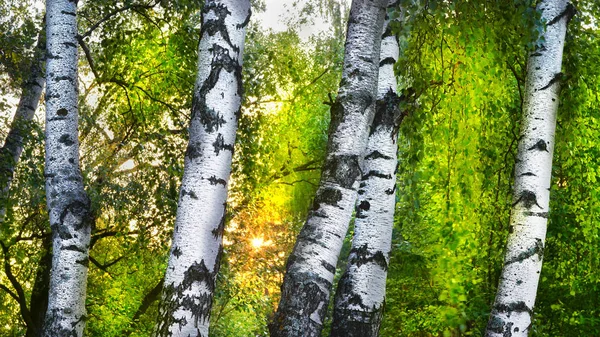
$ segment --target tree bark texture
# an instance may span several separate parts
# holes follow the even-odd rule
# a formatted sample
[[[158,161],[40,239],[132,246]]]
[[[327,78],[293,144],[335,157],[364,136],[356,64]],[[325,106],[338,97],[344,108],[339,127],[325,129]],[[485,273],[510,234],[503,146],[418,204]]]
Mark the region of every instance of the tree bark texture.
[[[397,154],[396,130],[400,115],[398,107],[400,99],[397,93],[397,83],[393,68],[399,57],[399,48],[397,39],[388,27],[389,20],[386,21],[382,38],[376,110],[365,153],[362,177],[358,192],[355,217],[355,230],[346,270],[339,282],[336,293],[331,337],[375,337],[379,335],[385,297],[385,290],[394,219],[396,182]]]
[[[210,0],[204,4],[196,84],[193,97],[192,116],[189,129],[189,142],[185,156],[185,167],[180,193],[175,227],[159,312],[156,335],[161,337],[172,336],[208,336],[210,315],[221,254],[228,184],[243,90],[241,74],[245,34],[251,11],[249,0]]]
[[[327,153],[323,167],[320,184],[307,220],[298,237],[294,248],[288,260],[286,273],[281,289],[281,297],[277,311],[270,327],[271,337],[320,336],[328,304],[337,262],[356,200],[359,177],[361,173],[362,160],[375,108],[381,39],[387,0],[353,0],[348,25],[342,78],[336,102],[332,104]]]
[[[509,235],[503,268],[496,297],[486,331],[486,337],[527,336],[531,328],[532,316],[542,264],[549,208],[549,201],[556,118],[559,101],[559,84],[561,77],[561,65],[567,25],[576,10],[567,0],[543,0],[537,6],[537,10],[541,12],[545,26],[544,41],[529,57],[526,84],[526,93],[524,105],[524,115],[518,147]]]
[[[0,225],[3,224],[6,213],[10,187],[16,167],[19,161],[23,148],[23,139],[28,132],[31,123],[38,106],[45,82],[44,68],[46,55],[46,33],[43,28],[39,34],[34,56],[28,77],[22,86],[21,97],[8,134],[3,145],[0,149]]]
[[[78,120],[78,76],[77,23],[76,19],[77,1],[67,0],[46,0],[47,67],[45,171],[47,204],[53,236],[53,253],[48,306],[43,336],[51,337],[62,336],[82,336],[86,318],[85,302],[91,225],[90,201],[84,189],[79,163]]]

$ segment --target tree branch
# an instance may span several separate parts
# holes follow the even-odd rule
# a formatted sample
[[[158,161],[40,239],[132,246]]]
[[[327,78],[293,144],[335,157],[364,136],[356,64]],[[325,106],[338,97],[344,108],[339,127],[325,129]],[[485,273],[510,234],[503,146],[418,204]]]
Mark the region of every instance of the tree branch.
[[[2,284],[0,284],[0,289],[4,290],[5,291],[19,303],[20,303],[20,300],[17,294],[16,294],[12,291],[6,286]]]
[[[164,278],[162,278],[155,287],[150,290],[143,299],[142,302],[135,313],[132,319],[133,324],[129,326],[128,330],[126,331],[124,335],[127,336],[131,335],[134,331],[132,327],[139,319],[148,309],[152,304],[154,302],[158,299],[161,293],[163,286],[164,282]]]
[[[96,29],[103,23],[107,21],[116,15],[122,12],[132,9],[148,9],[152,8],[157,5],[160,1],[156,1],[152,4],[144,5],[134,4],[136,5],[128,5],[114,10],[106,15],[101,19],[91,26],[85,33],[81,35],[81,38],[85,38],[91,35],[92,32]]]
[[[12,269],[9,260],[10,259],[8,247],[4,243],[3,241],[0,241],[0,245],[2,249],[4,256],[4,271],[11,284],[16,292],[16,297],[13,296],[17,301],[19,303],[21,315],[27,326],[34,326],[27,304],[26,297],[22,287],[12,272]],[[8,291],[8,289],[5,289],[3,285],[3,289]],[[10,290],[8,294],[11,294]]]

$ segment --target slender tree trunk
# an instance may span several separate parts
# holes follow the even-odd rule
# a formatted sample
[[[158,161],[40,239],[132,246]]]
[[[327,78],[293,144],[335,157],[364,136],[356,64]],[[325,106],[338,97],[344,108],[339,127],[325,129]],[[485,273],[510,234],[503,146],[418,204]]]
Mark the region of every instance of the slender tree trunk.
[[[39,34],[33,60],[27,80],[23,83],[21,96],[10,130],[0,151],[0,226],[4,221],[5,215],[7,210],[8,196],[15,169],[17,165],[23,150],[23,138],[28,132],[30,125],[38,106],[45,82],[44,66],[46,55],[46,42],[45,31],[43,28]]]
[[[227,191],[238,120],[242,99],[242,60],[246,27],[250,17],[250,0],[208,0],[204,5],[196,84],[194,91],[192,114],[189,130],[189,142],[185,156],[185,165],[172,244],[165,279],[157,326],[157,336],[208,336],[210,314],[221,253]]]
[[[385,297],[385,288],[394,221],[397,159],[396,124],[401,119],[398,107],[400,99],[397,94],[397,83],[393,68],[399,56],[398,42],[388,26],[389,21],[386,22],[382,39],[376,110],[367,145],[363,167],[363,174],[356,205],[355,231],[346,271],[339,282],[336,293],[331,337],[374,337],[379,335]]]
[[[42,335],[45,316],[48,304],[49,285],[50,279],[50,273],[52,261],[52,255],[51,251],[52,239],[48,237],[43,240],[43,249],[42,256],[37,267],[35,279],[30,301],[30,314],[33,325],[31,326],[27,325],[26,337],[41,337]]]
[[[335,268],[356,200],[359,175],[361,171],[362,158],[366,145],[370,125],[373,119],[377,88],[378,69],[382,29],[388,0],[353,0],[348,25],[343,73],[337,98],[331,109],[331,120],[326,158],[323,166],[320,184],[306,222],[299,235],[295,246],[288,260],[286,273],[281,289],[281,300],[270,329],[271,337],[320,336],[329,300],[330,293],[335,272]]]
[[[495,301],[485,335],[493,337],[510,336],[527,336],[530,329],[537,288],[541,270],[549,207],[549,200],[556,117],[558,105],[562,56],[568,22],[575,12],[574,7],[566,0],[543,0],[537,6],[545,23],[544,43],[536,51],[529,56],[524,107],[524,115],[515,168],[515,178],[513,200],[508,241],[504,264]]]
[[[76,19],[77,1],[69,0],[46,0],[47,60],[46,129],[46,152],[45,157],[46,195],[51,227],[53,234],[53,254],[48,305],[44,330],[44,336],[83,336],[86,316],[85,303],[91,223],[90,201],[84,189],[79,163],[78,120],[78,76],[77,23]]]

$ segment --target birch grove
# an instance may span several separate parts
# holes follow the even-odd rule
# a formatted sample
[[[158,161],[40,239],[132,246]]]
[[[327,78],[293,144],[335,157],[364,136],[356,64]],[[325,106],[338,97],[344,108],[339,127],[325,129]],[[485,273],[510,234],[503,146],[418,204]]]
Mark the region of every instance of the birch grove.
[[[46,0],[17,0],[0,0],[0,336],[51,337],[57,336],[398,337],[433,336],[600,336],[600,253],[600,118],[600,0],[440,1],[384,0],[147,0],[103,1]],[[46,117],[33,116],[39,103]]]
[[[90,200],[84,190],[83,180],[79,166],[78,118],[78,75],[77,20],[77,2],[68,0],[48,0],[46,5],[47,63],[46,118],[45,134],[46,138],[45,155],[46,198],[53,238],[53,253],[48,306],[43,335],[48,337],[63,336],[83,336],[86,318],[86,310],[85,303],[92,216],[90,207]]]
[[[197,75],[192,106],[192,116],[189,128],[189,141],[185,156],[185,167],[180,192],[174,233],[165,277],[156,335],[160,337],[175,336],[208,336],[210,313],[215,292],[215,284],[222,252],[222,240],[226,214],[227,189],[230,173],[238,120],[242,101],[242,65],[246,27],[251,13],[249,0],[209,0],[204,3],[201,36],[199,45]]]
[[[278,308],[270,328],[271,337],[298,336],[320,336],[328,304],[337,262],[356,199],[358,184],[368,131],[373,118],[377,89],[377,81],[382,29],[388,1],[356,0],[352,2],[348,23],[342,79],[336,100],[331,107],[331,118],[326,156],[321,175],[321,180],[308,218],[298,237],[294,248],[288,260]]]
[[[336,291],[331,336],[364,337],[378,336],[384,308],[386,281],[394,220],[396,181],[396,172],[398,163],[397,152],[397,136],[398,124],[403,116],[399,109],[400,98],[397,93],[397,82],[393,67],[399,58],[399,48],[397,38],[392,32],[389,23],[390,18],[386,17],[382,38],[377,91],[377,98],[375,115],[368,138],[363,167],[363,173],[359,187],[354,226],[354,233],[347,268],[340,280]],[[396,1],[391,1],[388,11],[396,7]]]
[[[524,113],[515,168],[515,176],[509,235],[504,263],[496,297],[486,332],[486,336],[527,336],[530,331],[537,289],[542,265],[549,212],[551,173],[555,139],[556,116],[559,103],[560,80],[562,75],[561,68],[567,25],[575,12],[573,5],[566,0],[543,0],[537,6],[544,25],[543,41],[529,57],[525,92]]]

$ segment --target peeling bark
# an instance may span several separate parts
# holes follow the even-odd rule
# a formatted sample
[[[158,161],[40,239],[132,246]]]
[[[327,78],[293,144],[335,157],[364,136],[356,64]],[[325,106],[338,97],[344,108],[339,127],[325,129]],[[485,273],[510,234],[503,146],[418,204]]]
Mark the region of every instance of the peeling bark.
[[[4,221],[9,195],[10,186],[23,149],[23,140],[29,129],[39,103],[45,82],[44,68],[46,56],[46,33],[43,28],[39,34],[34,56],[28,77],[22,85],[21,97],[8,134],[3,145],[0,149],[0,226]]]
[[[370,124],[373,119],[376,97],[381,38],[387,0],[353,0],[349,19],[342,78],[337,98],[331,109],[331,119],[327,152],[321,176],[320,184],[315,197],[314,203],[307,220],[298,237],[296,244],[288,260],[286,273],[281,290],[281,299],[275,316],[269,328],[271,337],[320,336],[327,308],[336,265],[357,196],[358,180],[361,174],[361,166]]]
[[[175,228],[164,285],[156,330],[157,337],[178,336],[208,336],[210,315],[222,248],[222,239],[225,220],[228,181],[230,176],[233,151],[243,92],[241,75],[245,33],[251,11],[249,0],[210,0],[205,3],[203,10],[203,22],[199,47],[198,67],[192,107],[192,117],[189,129],[189,143],[185,155],[185,166],[178,206]]]
[[[398,41],[388,28],[389,17],[384,26],[384,32],[382,37],[376,110],[365,153],[364,170],[367,174],[363,175],[358,195],[354,236],[346,270],[339,282],[336,292],[331,337],[378,337],[382,317],[385,297],[385,288],[393,228],[395,205],[395,187],[397,160],[396,124],[400,116],[398,105],[401,99],[397,93],[397,83],[393,68],[399,56]],[[390,6],[394,6],[396,1],[391,1]]]
[[[44,329],[44,336],[50,337],[65,336],[83,336],[86,317],[85,303],[91,223],[90,201],[84,189],[82,176],[79,166],[77,64],[78,66],[76,6],[78,1],[66,0],[47,0],[46,6],[47,62],[47,70],[45,171],[47,204],[53,236],[53,254],[49,296]]]
[[[524,107],[524,115],[515,168],[515,178],[510,230],[504,264],[499,283],[498,290],[486,331],[486,336],[493,337],[527,336],[530,330],[538,283],[541,271],[549,208],[550,189],[556,118],[559,94],[559,81],[562,76],[561,70],[562,56],[568,22],[575,13],[573,5],[565,0],[543,0],[537,6],[545,23],[544,44],[529,56]]]

